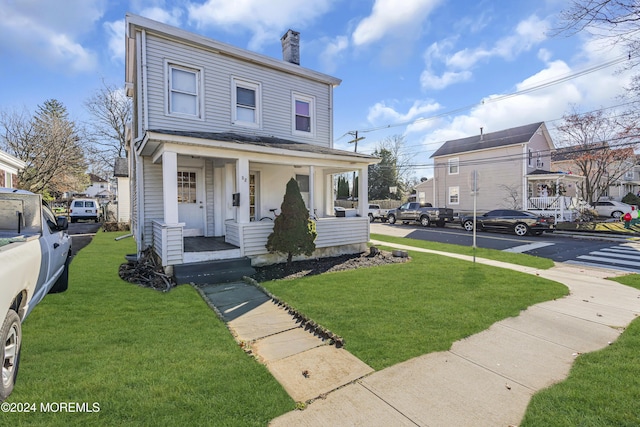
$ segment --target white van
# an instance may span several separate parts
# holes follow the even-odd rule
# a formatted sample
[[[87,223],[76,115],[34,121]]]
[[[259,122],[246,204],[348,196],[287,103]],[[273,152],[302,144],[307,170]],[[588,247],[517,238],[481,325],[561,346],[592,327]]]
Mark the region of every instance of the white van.
[[[79,220],[93,220],[98,223],[100,214],[99,205],[96,199],[73,199],[70,205],[69,212],[71,223],[75,223]]]

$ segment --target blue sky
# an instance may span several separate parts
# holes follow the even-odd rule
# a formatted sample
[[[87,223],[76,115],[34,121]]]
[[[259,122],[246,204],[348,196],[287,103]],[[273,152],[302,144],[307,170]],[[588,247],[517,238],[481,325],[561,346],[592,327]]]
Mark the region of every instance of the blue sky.
[[[562,116],[574,108],[583,111],[614,107],[624,102],[617,97],[624,93],[631,73],[619,70],[624,62],[596,69],[576,78],[576,74],[625,57],[628,53],[589,38],[587,34],[553,36],[559,10],[567,3],[562,0],[351,0],[233,0],[139,0],[127,1],[85,0],[0,0],[0,110],[34,110],[47,99],[56,98],[66,106],[72,119],[83,121],[88,119],[82,103],[105,82],[111,84],[124,85],[124,18],[126,11],[173,25],[211,38],[281,59],[280,37],[290,28],[301,32],[301,65],[343,79],[334,92],[334,147],[353,150],[348,132],[357,130],[366,138],[358,143],[358,151],[370,153],[385,136],[404,135],[406,151],[412,153],[416,177],[431,176],[428,157],[446,140],[478,134],[480,127],[489,132],[544,120],[552,131]]]

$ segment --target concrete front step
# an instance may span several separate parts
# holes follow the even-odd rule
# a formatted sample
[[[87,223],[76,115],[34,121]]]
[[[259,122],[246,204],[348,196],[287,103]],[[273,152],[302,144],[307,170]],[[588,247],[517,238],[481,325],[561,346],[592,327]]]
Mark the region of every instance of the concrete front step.
[[[224,283],[234,282],[240,280],[245,276],[250,276],[254,274],[255,270],[251,265],[251,260],[245,256],[240,258],[224,259],[182,264],[174,266],[174,274],[177,284],[193,283],[198,285]]]

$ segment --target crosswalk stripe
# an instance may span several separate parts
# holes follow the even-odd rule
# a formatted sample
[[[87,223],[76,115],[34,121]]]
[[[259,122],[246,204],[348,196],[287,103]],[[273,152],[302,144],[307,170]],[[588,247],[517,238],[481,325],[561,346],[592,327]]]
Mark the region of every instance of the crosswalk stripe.
[[[627,253],[611,252],[597,251],[593,251],[595,252],[590,252],[589,255],[595,255],[609,257],[619,258],[632,259],[636,259],[640,260],[640,253]]]
[[[640,267],[640,262],[612,258],[595,256],[587,255],[577,256],[577,258],[582,260],[597,261],[610,264],[625,265],[637,267]]]
[[[505,252],[517,253],[521,253],[548,246],[550,246],[554,245],[554,243],[542,242],[536,242],[530,244],[517,246],[503,250]]]

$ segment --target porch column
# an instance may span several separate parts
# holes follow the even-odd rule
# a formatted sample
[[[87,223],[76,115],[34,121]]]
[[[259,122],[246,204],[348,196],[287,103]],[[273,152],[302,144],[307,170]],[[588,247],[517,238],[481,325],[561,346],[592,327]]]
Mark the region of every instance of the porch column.
[[[240,205],[236,209],[237,214],[236,219],[238,223],[246,223],[250,222],[249,201],[249,197],[250,193],[249,188],[249,162],[247,158],[239,158],[236,163],[236,177],[237,187],[236,191],[239,193],[240,199]]]
[[[311,216],[312,215],[314,214],[315,202],[314,204],[315,192],[315,183],[314,185],[315,179],[314,180],[315,174],[315,170],[313,165],[309,166],[309,204],[308,208]]]
[[[358,214],[362,217],[368,217],[368,165],[359,170],[359,174],[358,203]]]
[[[178,211],[177,174],[177,152],[164,152],[162,155],[163,192],[163,199],[164,221],[165,224],[176,224],[179,222],[178,215]]]

